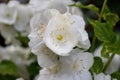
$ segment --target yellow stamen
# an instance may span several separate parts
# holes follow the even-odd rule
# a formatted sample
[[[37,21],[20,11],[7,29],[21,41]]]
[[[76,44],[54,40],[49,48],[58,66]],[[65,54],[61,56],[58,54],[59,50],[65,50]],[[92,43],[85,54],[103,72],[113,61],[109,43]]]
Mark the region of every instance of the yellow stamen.
[[[63,38],[63,36],[62,35],[58,35],[57,38],[57,40],[62,40]]]
[[[76,70],[77,68],[77,64],[75,62],[73,65],[73,69]]]

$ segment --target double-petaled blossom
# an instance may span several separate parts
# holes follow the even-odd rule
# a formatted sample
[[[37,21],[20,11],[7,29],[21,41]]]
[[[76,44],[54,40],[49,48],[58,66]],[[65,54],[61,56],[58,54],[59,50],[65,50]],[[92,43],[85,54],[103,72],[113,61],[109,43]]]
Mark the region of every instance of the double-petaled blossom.
[[[88,36],[85,30],[85,23],[82,17],[81,16],[73,15],[72,15],[68,12],[64,13],[66,14],[62,14],[58,11],[53,9],[52,10],[48,10],[46,11],[42,14],[38,14],[33,17],[31,21],[31,32],[29,36],[30,40],[30,46],[31,48],[34,53],[39,53],[39,48],[41,43],[44,42],[47,47],[55,53],[59,55],[65,56],[70,54],[69,53],[73,50],[73,49],[75,46],[79,46],[80,48],[87,49],[90,47],[90,43],[88,37]]]
[[[67,12],[64,14],[62,14],[58,12],[57,14],[52,17],[46,27],[44,37],[44,41],[47,47],[49,48],[55,53],[59,55],[60,55],[64,56],[69,55],[69,54],[75,46],[79,46],[79,47],[84,49],[88,49],[90,45],[88,38],[88,36],[84,28],[85,27],[85,23],[82,17],[81,16],[73,15],[72,15],[68,12]],[[86,43],[87,41],[87,45]]]

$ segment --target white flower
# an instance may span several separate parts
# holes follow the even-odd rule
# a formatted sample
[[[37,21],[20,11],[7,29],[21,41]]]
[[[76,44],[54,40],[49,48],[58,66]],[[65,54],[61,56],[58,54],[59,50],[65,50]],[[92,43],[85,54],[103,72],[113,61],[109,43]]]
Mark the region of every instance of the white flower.
[[[106,69],[106,73],[109,73],[110,74],[117,71],[118,69],[119,71],[120,64],[119,60],[120,62],[120,55],[118,55],[116,54],[110,64],[107,70]],[[109,60],[108,59],[101,56],[101,54],[102,46],[101,46],[97,48],[94,53],[95,56],[98,56],[102,58],[104,64],[107,64],[105,63]]]
[[[66,73],[70,72],[69,73],[71,72],[76,73],[74,72],[84,71],[88,71],[93,64],[93,55],[87,52],[83,53],[79,52],[80,53],[76,52],[76,50],[72,52],[71,51],[71,55],[67,56],[60,57],[61,67],[63,68],[63,72],[65,73],[68,72]]]
[[[44,69],[41,70],[39,75],[37,79],[35,80],[49,80],[47,79],[52,80],[92,80],[91,75],[88,71],[84,71],[72,74],[60,74],[62,73],[54,74],[49,72],[49,70],[48,70],[44,68]]]
[[[46,45],[47,45],[47,47],[51,49],[54,52],[59,55],[60,55],[64,56],[69,55],[69,54],[72,50],[74,47],[78,45],[79,47],[84,49],[88,49],[90,45],[90,43],[88,39],[88,36],[84,28],[85,27],[85,23],[82,17],[81,16],[73,15],[72,15],[68,12],[64,14],[57,13],[53,18],[52,16],[52,18],[49,22],[45,30],[44,40]],[[87,45],[86,43],[87,41]]]
[[[26,32],[26,34],[28,34],[30,30],[29,25],[30,20],[33,14],[33,10],[32,10],[31,6],[18,3],[17,1],[11,1],[7,4],[9,4],[9,6],[15,9],[16,9],[18,14],[17,15],[16,20],[13,26],[14,26],[14,28],[18,31],[24,33],[22,32]]]
[[[10,7],[6,4],[0,4],[0,23],[11,25],[14,23],[15,23],[17,14],[17,11],[13,8]]]
[[[64,55],[69,55],[69,52],[71,52],[73,48],[73,47],[78,46],[81,48],[86,49],[88,49],[90,47],[90,43],[88,37],[88,36],[84,28],[85,28],[85,23],[82,17],[80,16],[72,15],[69,13],[68,12],[64,14],[60,14],[59,11],[53,9],[51,10],[46,10],[45,12],[40,14],[36,14],[32,19],[30,23],[31,29],[31,33],[29,34],[30,42],[29,44],[33,53],[39,53],[39,50],[38,52],[41,43],[44,42],[45,42],[46,46],[50,49],[55,53],[59,55],[66,56]]]
[[[74,3],[72,0],[30,0],[29,4],[32,6],[33,6],[33,7],[36,12],[40,12],[38,11],[42,12],[47,9],[56,9],[62,13],[65,13],[67,11],[67,7],[71,8],[70,9],[70,13],[80,15],[82,15],[81,11],[77,8],[75,7],[70,7],[68,6]]]
[[[92,78],[90,72],[88,71],[92,65],[93,63],[93,58],[92,54],[89,53],[74,53],[80,51],[80,50],[75,51],[77,50],[73,51],[74,54],[73,54],[69,56],[63,56],[65,57],[61,56],[60,58],[60,62],[56,65],[52,66],[48,68],[43,68],[40,72],[39,76],[37,80],[48,80],[46,79],[53,80],[92,80]]]
[[[111,76],[110,75],[106,75],[102,73],[98,73],[100,74],[95,75],[97,74],[94,74],[94,80],[111,80]]]

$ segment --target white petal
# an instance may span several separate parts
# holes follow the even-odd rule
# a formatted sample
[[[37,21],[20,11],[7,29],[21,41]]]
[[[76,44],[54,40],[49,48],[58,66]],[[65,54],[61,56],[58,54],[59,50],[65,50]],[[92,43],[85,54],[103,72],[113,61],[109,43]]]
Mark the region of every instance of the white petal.
[[[89,71],[81,71],[83,72],[78,72],[74,73],[73,80],[92,80],[92,77]]]
[[[71,19],[75,21],[73,22],[76,23],[72,25],[75,26],[77,29],[81,37],[80,39],[79,37],[79,42],[77,46],[79,46],[81,48],[85,49],[89,49],[90,45],[90,43],[87,32],[85,30],[85,22],[82,17],[83,16],[79,16],[79,18],[77,15],[73,15],[72,17],[71,15]],[[77,25],[79,26],[76,26]]]
[[[48,49],[44,43],[43,42],[40,46],[39,50],[39,54],[37,56],[39,65],[42,67],[49,67],[54,65],[58,63],[58,58],[57,60],[58,56],[57,55],[52,52],[52,51]]]
[[[106,75],[102,73],[100,73],[96,75],[94,73],[94,80],[111,80],[111,76],[110,75]]]

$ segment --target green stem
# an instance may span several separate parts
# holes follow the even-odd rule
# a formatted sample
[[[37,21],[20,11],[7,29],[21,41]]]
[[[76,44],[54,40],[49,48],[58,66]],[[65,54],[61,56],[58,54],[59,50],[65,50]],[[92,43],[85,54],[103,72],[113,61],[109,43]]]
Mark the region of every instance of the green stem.
[[[100,15],[98,20],[101,21],[104,10],[107,3],[107,0],[104,0],[104,1],[101,11]]]
[[[105,65],[103,69],[104,74],[105,73],[110,64],[112,60],[115,55],[114,53],[113,53]]]
[[[104,0],[104,2],[101,10],[100,15],[98,19],[100,22],[102,18],[102,17],[105,7],[105,6],[107,2],[107,0]],[[90,52],[93,52],[95,44],[97,38],[96,37],[94,33],[92,43],[90,50]]]
[[[90,51],[91,53],[94,49],[95,43],[97,38],[96,37],[94,34],[91,46]]]

